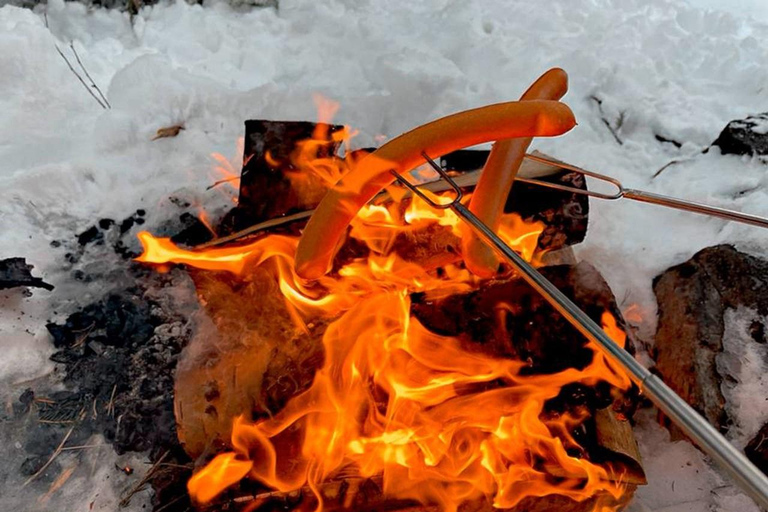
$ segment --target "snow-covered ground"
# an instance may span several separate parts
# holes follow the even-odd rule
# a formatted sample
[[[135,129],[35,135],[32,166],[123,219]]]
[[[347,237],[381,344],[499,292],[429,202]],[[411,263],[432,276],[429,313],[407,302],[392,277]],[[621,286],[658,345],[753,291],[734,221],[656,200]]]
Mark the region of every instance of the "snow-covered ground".
[[[551,0],[544,2],[505,0],[464,1],[281,0],[279,9],[235,10],[225,3],[207,2],[205,8],[180,2],[143,8],[137,16],[106,10],[87,11],[81,4],[52,0],[33,11],[6,6],[0,10],[0,256],[24,256],[58,289],[52,294],[40,290],[27,299],[8,293],[0,295],[0,396],[5,400],[18,397],[19,383],[50,372],[50,344],[44,326],[56,307],[72,298],[68,274],[62,270],[63,249],[51,248],[50,242],[80,232],[100,217],[125,218],[138,208],[147,208],[150,224],[160,216],[170,194],[181,193],[211,207],[225,200],[219,190],[204,191],[214,181],[212,152],[224,153],[239,168],[236,142],[247,118],[315,119],[314,92],[342,103],[335,119],[361,130],[356,142],[363,147],[450,112],[517,98],[530,82],[550,66],[564,67],[572,79],[566,98],[580,124],[563,138],[535,141],[535,147],[567,161],[615,176],[627,185],[768,216],[768,181],[765,164],[751,159],[701,152],[730,120],[768,110],[768,4],[760,0]],[[768,246],[768,233],[755,228],[641,204],[593,201],[589,233],[577,254],[600,268],[625,308],[632,308],[641,336],[648,339],[655,330],[655,302],[651,288],[651,278],[706,246],[727,241],[748,252],[762,253]],[[686,443],[673,443],[649,416],[641,421],[638,434],[650,478],[633,505],[637,511],[694,512],[709,510],[750,510],[751,504],[718,476],[698,451]],[[113,108],[103,110],[71,73],[56,47],[74,62],[70,42]],[[150,141],[156,129],[182,122],[186,128],[177,137]],[[682,147],[656,141],[655,134],[680,142]],[[673,160],[681,160],[653,179],[655,172]],[[613,125],[619,144],[600,116]]]

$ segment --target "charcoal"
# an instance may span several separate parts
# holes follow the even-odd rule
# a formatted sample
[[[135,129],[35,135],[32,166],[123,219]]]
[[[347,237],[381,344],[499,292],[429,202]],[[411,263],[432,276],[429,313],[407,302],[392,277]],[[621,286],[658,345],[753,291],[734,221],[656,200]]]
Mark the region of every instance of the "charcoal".
[[[103,241],[103,234],[95,224],[77,236],[77,240],[80,245],[86,245],[94,242]]]
[[[592,351],[586,347],[586,340],[536,292],[520,279],[490,281],[477,290],[434,300],[423,294],[412,294],[412,313],[427,327],[438,334],[457,337],[471,344],[471,348],[499,357],[506,357],[530,362],[523,373],[534,374],[547,374],[559,372],[569,367],[583,368],[592,361]],[[612,293],[596,269],[587,263],[583,262],[575,266],[559,265],[540,269],[543,275],[579,306],[594,320],[599,323],[604,312],[609,310],[621,323],[621,316]],[[627,347],[630,352],[634,352],[632,340],[628,338]],[[501,318],[499,311],[505,311],[505,318]]]
[[[745,449],[746,456],[763,472],[768,475],[768,423],[766,423],[754,437],[750,440]]]
[[[701,250],[689,260],[671,268],[655,278],[653,286],[659,308],[659,320],[653,355],[657,363],[656,368],[665,382],[711,422],[725,432],[728,428],[729,420],[724,407],[725,401],[721,388],[724,377],[717,371],[717,357],[723,352],[724,316],[727,310],[742,306],[756,311],[759,316],[768,315],[768,261],[738,251],[730,245],[719,245]],[[763,343],[762,326],[753,324],[752,331],[756,343]],[[683,435],[676,429],[672,429],[675,436]]]
[[[171,241],[178,245],[195,246],[209,241],[213,239],[213,235],[208,227],[196,216],[188,212],[184,212],[180,217],[178,221],[182,224],[177,233],[171,237]]]
[[[729,122],[712,145],[719,147],[722,154],[726,154],[760,156],[768,155],[768,112],[755,115],[746,117],[746,118]]]
[[[48,284],[41,278],[33,277],[31,272],[34,267],[26,262],[25,258],[17,257],[0,260],[0,290],[18,287],[33,287],[42,288],[50,291],[54,289],[53,285]]]
[[[102,230],[106,230],[110,228],[114,225],[115,225],[115,221],[112,219],[106,218],[104,218],[99,220],[98,225]]]

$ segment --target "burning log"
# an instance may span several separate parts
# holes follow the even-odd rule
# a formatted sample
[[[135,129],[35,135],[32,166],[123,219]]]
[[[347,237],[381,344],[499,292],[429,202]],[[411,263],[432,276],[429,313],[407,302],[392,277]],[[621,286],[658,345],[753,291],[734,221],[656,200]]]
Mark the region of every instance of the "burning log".
[[[400,512],[441,512],[441,507],[434,505],[425,505],[406,500],[394,500],[386,496],[383,491],[383,483],[380,476],[369,478],[347,478],[334,480],[323,483],[315,491],[307,486],[294,491],[286,492],[279,491],[239,495],[227,501],[218,501],[210,507],[205,507],[203,511],[218,510],[315,510],[318,504],[318,495],[322,501],[324,510],[339,511],[373,512],[387,510],[396,510]],[[596,494],[581,501],[577,501],[560,495],[551,495],[544,497],[528,497],[512,508],[498,509],[488,500],[477,500],[464,503],[458,508],[458,512],[549,512],[555,510],[559,512],[591,512],[605,507],[609,510],[621,510],[629,503],[638,484],[628,483],[624,494],[617,498],[607,493]]]
[[[328,183],[307,176],[298,179],[291,157],[296,158],[297,152],[310,151],[300,158],[316,161],[333,158],[340,142],[333,140],[333,135],[341,133],[341,126],[308,123],[254,120],[246,122],[245,145],[238,206],[223,220],[222,233],[242,230],[260,223],[268,223],[271,229],[278,225],[275,219],[314,209],[328,189]],[[546,229],[539,238],[539,250],[552,251],[579,243],[586,235],[589,208],[587,196],[550,189],[526,183],[516,183],[506,201],[504,212],[517,214],[527,222],[543,221]],[[525,160],[520,170],[519,175],[586,190],[586,183],[582,175],[559,168]],[[444,156],[442,160],[447,168],[463,174],[481,169],[488,157],[489,151],[474,151],[460,150]],[[466,180],[459,180],[469,191],[477,181],[478,173],[471,173]],[[304,224],[308,218],[303,215],[296,215],[295,221]]]
[[[193,273],[201,297],[217,329],[199,332],[206,348],[179,365],[176,388],[178,430],[186,450],[195,456],[216,451],[228,443],[234,418],[245,412],[255,419],[275,416],[291,398],[309,389],[324,360],[321,338],[328,323],[310,324],[303,333],[292,324],[291,313],[277,291],[275,282],[266,272],[255,270],[244,284],[219,273]],[[413,316],[435,332],[458,337],[467,351],[528,362],[521,374],[554,374],[570,366],[584,367],[592,357],[582,338],[525,284],[515,279],[493,281],[475,291],[432,300],[425,293],[412,296]],[[637,449],[627,417],[631,416],[635,402],[632,393],[615,401],[608,386],[579,386],[566,386],[547,408],[553,418],[568,413],[588,418],[573,435],[579,444],[578,453],[622,476],[627,493],[612,505],[624,504],[636,485],[645,483]],[[592,315],[599,318],[606,309],[618,316],[617,306],[605,282],[590,265],[582,265],[544,268],[545,274]],[[328,509],[374,510],[412,506],[407,502],[393,502],[380,491],[357,496],[354,478],[321,485],[321,496]],[[270,506],[293,503],[293,508],[311,507],[315,497],[311,492],[299,491],[238,498],[237,502]],[[597,500],[607,500],[609,495],[598,494],[581,503],[558,495],[522,503],[511,510],[529,510],[533,507],[556,506],[575,511],[590,510]],[[480,504],[469,506],[465,510],[486,510]],[[554,466],[553,477],[559,476]]]
[[[432,504],[469,511],[495,508],[518,510],[555,506],[580,511],[604,506],[621,507],[644,478],[629,424],[635,401],[630,381],[520,280],[508,273],[481,283],[460,262],[458,218],[450,211],[433,212],[391,190],[357,215],[337,253],[333,272],[311,284],[300,279],[294,265],[299,240],[293,235],[262,234],[244,246],[186,251],[143,233],[144,261],[185,263],[208,271],[191,271],[206,312],[177,369],[175,405],[179,436],[189,454],[204,461],[224,449],[188,482],[192,500],[204,505],[245,477],[280,491],[238,499],[268,507],[285,505],[302,510],[318,498],[326,508],[373,510],[404,508],[429,510]],[[545,273],[622,344],[626,339],[616,304],[606,284],[591,266],[550,267]],[[562,217],[583,231],[586,227],[586,197],[536,188],[537,197],[516,186],[513,208],[553,221],[567,196],[583,207]],[[262,179],[284,178],[292,194],[261,206],[256,215],[286,214],[308,205],[315,192],[334,182],[318,174],[308,181],[288,168]],[[541,243],[550,248],[568,242],[568,234],[556,232],[540,237],[544,222],[533,226],[507,216],[501,235],[529,260]],[[317,132],[288,153],[298,160],[311,147],[310,160],[296,167],[335,166],[324,176],[336,179],[347,164],[328,152],[316,156]],[[531,171],[585,187],[582,176],[546,166]],[[278,161],[264,148],[263,159],[275,170]]]
[[[177,367],[175,386],[175,409],[179,438],[187,453],[196,458],[208,451],[215,451],[229,443],[234,419],[243,414],[255,419],[271,416],[285,405],[288,399],[307,389],[323,360],[320,338],[325,329],[325,322],[307,325],[305,330],[297,329],[294,320],[295,311],[291,311],[282,297],[272,276],[266,270],[255,268],[244,282],[223,272],[191,272],[201,301],[206,306],[207,318],[200,319],[195,338],[190,343],[190,349]]]
[[[344,127],[320,123],[288,121],[250,120],[245,122],[245,141],[238,205],[226,221],[230,230],[239,230],[262,221],[314,208],[328,189],[329,185],[310,173],[304,172],[299,173],[294,163],[298,157],[297,152],[304,152],[302,158],[308,160],[334,158],[342,138],[333,136],[343,131]]]

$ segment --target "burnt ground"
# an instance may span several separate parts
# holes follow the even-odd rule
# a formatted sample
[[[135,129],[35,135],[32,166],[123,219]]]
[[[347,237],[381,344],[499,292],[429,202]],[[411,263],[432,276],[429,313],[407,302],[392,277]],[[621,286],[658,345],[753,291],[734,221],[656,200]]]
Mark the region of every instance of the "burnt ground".
[[[24,390],[12,406],[12,418],[25,426],[22,445],[26,455],[18,470],[26,479],[44,468],[50,481],[57,472],[56,464],[44,467],[65,436],[67,446],[85,445],[93,435],[101,434],[118,455],[131,452],[146,453],[151,463],[163,462],[152,470],[149,483],[154,490],[153,506],[169,512],[186,510],[189,506],[185,485],[191,473],[192,463],[178,442],[173,408],[175,364],[191,336],[191,319],[198,307],[192,283],[182,268],[165,272],[131,261],[136,255],[135,233],[144,223],[145,212],[139,211],[123,220],[102,219],[70,240],[53,241],[52,246],[66,250],[64,266],[68,267],[72,280],[87,283],[109,283],[112,287],[107,293],[69,315],[64,321],[51,322],[46,325],[56,350],[50,358],[56,363],[55,376],[56,386],[45,384],[32,385]],[[198,243],[210,236],[189,213],[153,231],[172,235],[180,243]],[[109,265],[91,263],[99,257],[110,261]]]

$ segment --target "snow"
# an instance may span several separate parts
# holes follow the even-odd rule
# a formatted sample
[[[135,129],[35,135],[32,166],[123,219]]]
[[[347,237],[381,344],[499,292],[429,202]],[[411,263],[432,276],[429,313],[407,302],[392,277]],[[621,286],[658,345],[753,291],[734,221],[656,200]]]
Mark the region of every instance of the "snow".
[[[768,346],[756,342],[751,333],[753,329],[765,329],[768,318],[760,316],[757,312],[744,306],[726,311],[723,339],[724,351],[717,356],[718,373],[724,376],[722,389],[726,402],[726,410],[733,423],[731,436],[735,444],[742,448],[753,438],[768,420]]]
[[[355,142],[364,147],[450,112],[516,98],[536,76],[551,66],[561,66],[571,74],[571,88],[565,100],[575,112],[580,125],[561,138],[535,141],[535,148],[572,163],[617,177],[627,186],[682,197],[768,216],[765,164],[753,159],[719,155],[717,149],[701,154],[729,121],[767,110],[768,6],[761,0],[552,0],[548,2],[433,0],[429,2],[350,0],[281,0],[279,9],[236,9],[223,2],[206,2],[205,7],[178,2],[145,7],[132,20],[127,14],[52,0],[33,11],[5,6],[0,12],[0,257],[25,256],[57,289],[52,293],[36,290],[30,299],[9,291],[0,295],[0,391],[3,400],[16,399],[21,383],[51,372],[45,321],[98,291],[75,286],[62,262],[64,250],[49,247],[52,240],[71,237],[102,217],[123,218],[142,206],[149,212],[148,225],[155,225],[172,211],[168,195],[182,196],[209,209],[220,208],[229,199],[219,189],[205,190],[216,178],[211,152],[226,154],[239,169],[236,140],[243,135],[243,121],[248,118],[315,119],[314,92],[341,102],[336,120],[361,130]],[[768,248],[768,233],[752,227],[625,201],[592,201],[588,240],[577,249],[578,256],[595,264],[605,276],[644,340],[649,340],[656,329],[652,277],[705,247],[725,241],[756,254]],[[690,512],[701,510],[748,510],[741,497],[713,471],[697,451],[684,442],[671,443],[649,419],[637,429],[652,482],[638,493],[635,510]],[[756,367],[747,363],[738,374],[747,387],[733,389],[739,443],[755,429],[758,418],[747,413],[749,393],[766,393]],[[56,45],[75,64],[70,42],[113,107],[104,111],[86,91],[56,51]],[[157,129],[182,122],[186,128],[177,137],[150,141]],[[682,147],[656,141],[655,134],[680,142]],[[743,326],[735,316],[729,324],[735,334]],[[607,129],[601,115],[610,123],[621,145]],[[676,461],[689,461],[691,466],[672,467]]]

